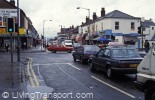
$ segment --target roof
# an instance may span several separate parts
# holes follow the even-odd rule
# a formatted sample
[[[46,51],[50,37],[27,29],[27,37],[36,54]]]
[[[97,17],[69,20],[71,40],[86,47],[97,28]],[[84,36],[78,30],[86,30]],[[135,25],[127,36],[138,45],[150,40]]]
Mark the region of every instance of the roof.
[[[155,26],[155,23],[151,20],[145,20],[143,23],[143,27],[146,27]]]
[[[118,18],[131,19],[141,19],[137,17],[135,17],[125,13],[118,10],[114,10],[114,11],[107,13],[105,16],[101,17],[100,17],[96,20],[100,20],[106,18]]]
[[[98,17],[96,20],[92,20],[88,22],[90,23],[85,23],[82,25],[80,26],[82,27],[92,23],[96,21],[97,21],[107,18],[119,18],[123,19],[121,18],[126,19],[139,19],[141,18],[135,17],[125,13],[118,10],[114,10],[114,11],[108,13],[104,16],[102,17]]]
[[[16,7],[17,6],[13,5],[8,1],[4,0],[0,0],[0,8],[4,8],[4,9],[6,8],[10,8],[15,9]]]
[[[155,35],[154,35],[151,40],[151,41],[155,41]]]

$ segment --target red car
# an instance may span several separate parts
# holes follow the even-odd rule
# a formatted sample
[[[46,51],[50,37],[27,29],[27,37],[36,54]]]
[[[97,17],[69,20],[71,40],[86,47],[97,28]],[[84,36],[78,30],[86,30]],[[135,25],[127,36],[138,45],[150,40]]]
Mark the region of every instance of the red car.
[[[67,51],[68,53],[72,53],[71,52],[73,49],[73,47],[69,47],[62,45],[52,45],[47,48],[49,52],[50,50],[52,53],[56,53],[58,51]]]

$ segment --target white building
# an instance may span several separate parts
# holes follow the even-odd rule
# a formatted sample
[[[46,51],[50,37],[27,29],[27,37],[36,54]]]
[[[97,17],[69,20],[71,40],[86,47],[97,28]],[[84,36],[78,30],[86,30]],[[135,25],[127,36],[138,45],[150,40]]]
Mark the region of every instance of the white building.
[[[152,43],[155,43],[155,24],[152,20],[152,19],[148,20],[144,20],[143,24],[142,22],[143,28],[143,34],[145,35],[144,40],[148,40],[150,42],[150,46]]]
[[[101,17],[97,17],[97,16],[94,12],[93,16],[93,20],[85,21],[87,22],[82,25],[81,26],[81,30],[83,34],[87,33],[90,35],[88,36],[93,36],[97,34],[101,37],[103,37],[113,39],[116,41],[127,43],[131,43],[135,44],[138,40],[137,36],[138,36],[137,30],[138,31],[137,27],[139,27],[141,22],[141,18],[134,17],[132,16],[117,10],[115,10],[109,13],[105,14],[105,12],[104,8],[102,8],[101,13]]]

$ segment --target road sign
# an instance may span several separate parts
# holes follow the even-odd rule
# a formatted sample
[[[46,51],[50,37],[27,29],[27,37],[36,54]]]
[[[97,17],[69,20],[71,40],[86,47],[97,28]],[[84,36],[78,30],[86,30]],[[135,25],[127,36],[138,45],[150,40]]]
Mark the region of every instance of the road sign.
[[[15,17],[17,17],[17,9],[0,9],[0,16]]]

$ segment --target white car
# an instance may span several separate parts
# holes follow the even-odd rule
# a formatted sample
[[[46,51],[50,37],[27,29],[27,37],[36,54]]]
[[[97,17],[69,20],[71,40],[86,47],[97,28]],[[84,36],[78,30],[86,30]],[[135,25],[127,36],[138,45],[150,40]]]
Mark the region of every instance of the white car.
[[[73,46],[72,40],[64,40],[62,43],[63,45],[68,46]]]

